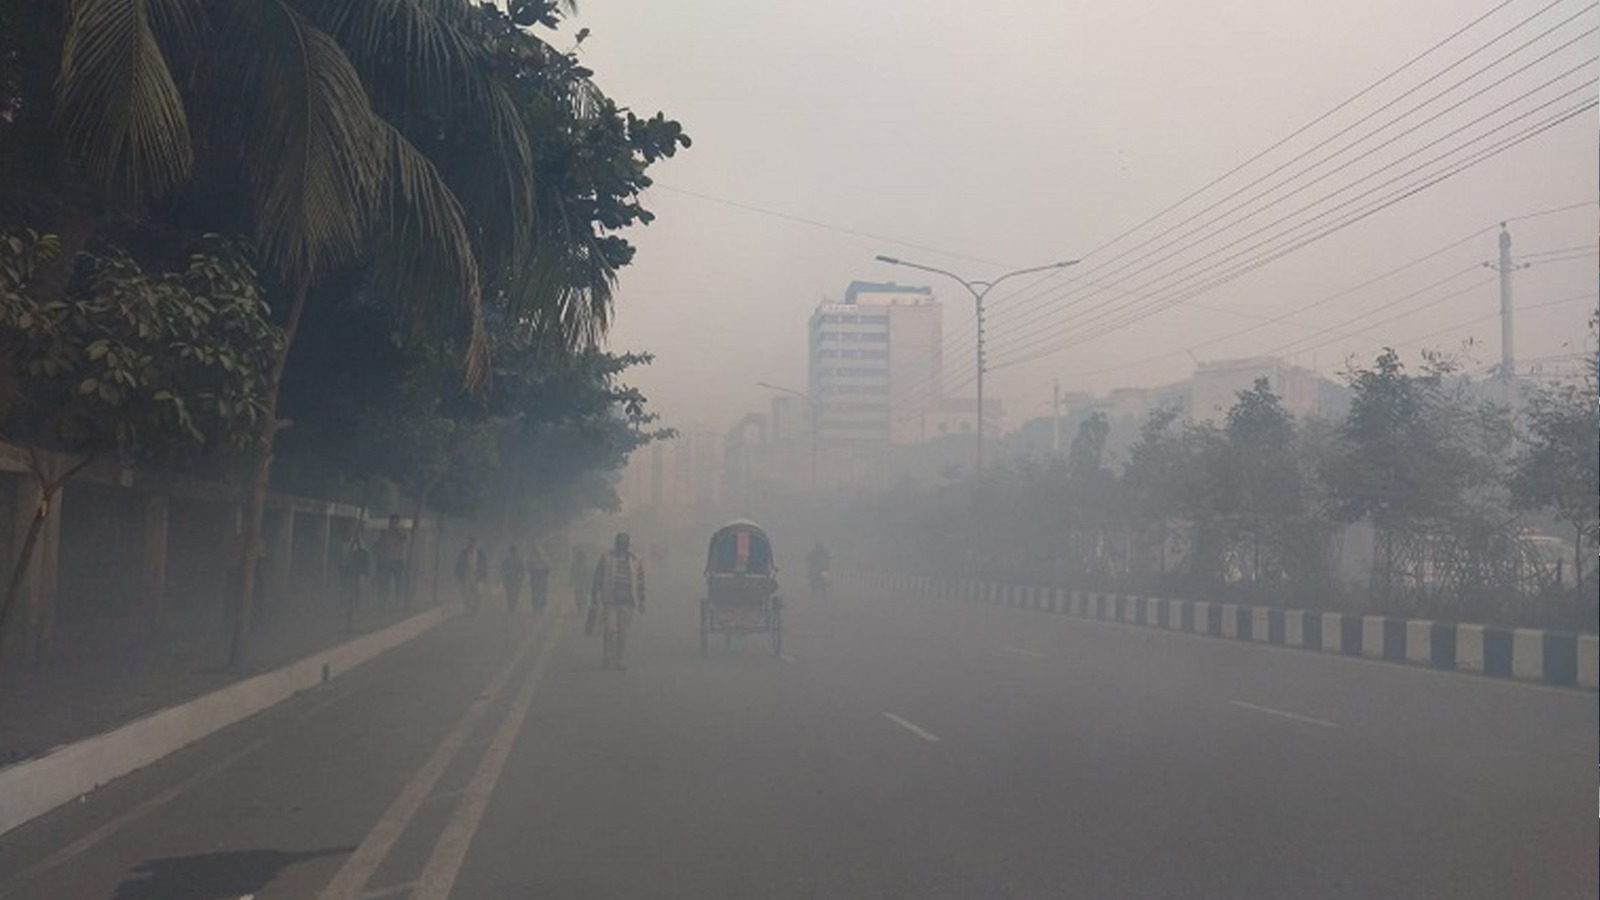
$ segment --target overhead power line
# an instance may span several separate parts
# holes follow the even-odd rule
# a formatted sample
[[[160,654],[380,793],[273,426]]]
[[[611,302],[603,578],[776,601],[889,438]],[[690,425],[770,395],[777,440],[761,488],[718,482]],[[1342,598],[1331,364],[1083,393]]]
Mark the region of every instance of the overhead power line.
[[[1119,329],[1235,279],[1339,231],[1535,137],[1596,107],[1596,102],[1592,99],[1561,112],[1489,147],[1476,152],[1462,160],[1451,161],[1442,171],[1428,174],[1412,184],[1406,185],[1343,218],[1302,237],[1293,235],[1304,225],[1257,243],[1250,250],[1268,249],[1252,259],[1244,259],[1231,269],[1191,290],[1165,300],[1160,306],[1135,310],[1131,315],[1107,324],[1098,323],[1087,333],[1080,333],[1042,350],[997,363],[996,368],[1027,362]],[[1058,326],[1053,329],[1036,330],[1025,348],[1014,344],[1009,350],[1020,354],[1065,330]],[[1364,193],[1357,200],[1395,183],[1397,178]],[[1282,241],[1286,236],[1289,240],[1274,247],[1267,247],[1275,240]],[[1232,255],[1229,260],[1240,260],[1244,253]],[[1426,164],[1406,174],[1414,174],[1426,168]],[[1351,200],[1335,208],[1348,206]]]
[[[1460,58],[1455,62],[1287,161],[1176,223],[1082,272],[1080,278],[1102,277],[1098,273],[1123,258],[1134,253],[1223,204],[1365,123],[1458,66],[1502,40],[1560,4],[1564,0],[1555,0]],[[1438,43],[1301,128],[1185,197],[1085,255],[1085,260],[1101,249],[1121,241],[1247,168],[1318,124],[1328,119],[1453,41],[1509,4],[1502,3]],[[1431,99],[1437,99],[1481,74],[1560,27],[1584,14],[1580,11],[1512,52],[1483,67]],[[1012,294],[1019,297],[1039,283]],[[1138,256],[1135,262],[1148,259],[1151,253]],[[1150,252],[1159,252],[1168,242]],[[1120,271],[1126,268],[1126,264],[1114,270]]]
[[[1217,259],[1219,248],[1214,247],[1198,260],[1192,260],[1164,273],[1156,272],[1142,285],[1123,290],[1127,278],[1140,272],[1151,273],[1154,265],[1128,273],[1128,267],[1141,263],[1171,259],[1191,249],[1188,241],[1206,230],[1206,238],[1214,240],[1230,227],[1237,227],[1244,220],[1230,221],[1226,214],[1182,235],[1184,246],[1175,252],[1167,243],[1150,246],[1164,234],[1170,236],[1174,230],[1184,226],[1181,222],[1106,261],[1083,272],[1081,277],[1067,280],[1067,285],[1053,289],[1044,299],[1062,299],[1062,291],[1073,291],[1081,295],[1088,284],[1096,285],[1090,296],[1100,292],[1120,293],[1123,297],[1148,292],[1152,285],[1169,291],[1175,288],[1198,288],[1192,291],[1185,290],[1175,299],[1181,302],[1229,281],[1285,254],[1273,251],[1286,246],[1292,250],[1309,242],[1297,239],[1300,233],[1316,228],[1319,222],[1387,187],[1394,187],[1402,179],[1391,179],[1386,183],[1368,190],[1333,209],[1325,209],[1305,221],[1293,222],[1294,216],[1281,217],[1270,225],[1288,228],[1279,234],[1270,234],[1263,228],[1256,229],[1253,236],[1266,238],[1245,249],[1259,254],[1259,258],[1249,259],[1243,253],[1224,259]],[[1092,321],[1084,324],[1085,311],[1075,312],[1064,322],[1056,320],[1042,327],[1032,316],[1022,316],[1030,303],[1018,303],[1019,294],[996,300],[996,355],[1017,354],[1020,347],[1039,347],[1049,340],[1062,337],[1068,328],[1093,327],[1095,334],[1104,333],[1104,325],[1128,320],[1128,310],[1145,311],[1139,304],[1117,304],[1115,309],[1107,310],[1114,302],[1103,301],[1092,309]],[[1525,133],[1491,147],[1476,155],[1470,152],[1475,145],[1489,141],[1499,132],[1507,129],[1567,96],[1589,90],[1589,84],[1583,84],[1557,97],[1476,134],[1401,176],[1418,178],[1418,187],[1427,187],[1486,157],[1514,145],[1531,134]],[[1310,185],[1303,183],[1294,188],[1295,177],[1305,183],[1307,174],[1337,158],[1337,154],[1359,146],[1362,140],[1377,135],[1403,119],[1403,116],[1369,132],[1365,138],[1348,144],[1335,153],[1295,173],[1266,192],[1259,192],[1229,211],[1237,218],[1240,211],[1246,212],[1245,219],[1253,217],[1269,207],[1305,190]],[[1591,4],[1578,14],[1570,15],[1554,26],[1464,78],[1415,107],[1407,116],[1425,108],[1426,104],[1444,98],[1489,70],[1513,58],[1517,52],[1533,46],[1544,37],[1555,33],[1556,29],[1575,21],[1591,8]],[[1510,79],[1585,39],[1598,29],[1590,28],[1576,37],[1568,37],[1553,50],[1543,50],[1533,62],[1523,64],[1488,87],[1481,88],[1466,100],[1460,100],[1451,105],[1450,111],[1496,87],[1508,84]],[[1562,79],[1589,68],[1593,63],[1586,59],[1581,65],[1568,69],[1554,78],[1545,80],[1539,87],[1524,92],[1515,100],[1500,105],[1496,111],[1506,111],[1518,102],[1536,95],[1539,91],[1559,84]],[[1435,139],[1423,147],[1436,146],[1478,124],[1488,121],[1492,111]],[[1304,214],[1340,196],[1340,191],[1335,191],[1295,211]],[[1558,4],[1549,4],[1511,29],[1501,32],[1496,41],[1526,25],[1540,14],[1554,8]],[[1250,205],[1258,205],[1274,190],[1280,191],[1289,187],[1290,193],[1268,203],[1266,207],[1250,210]],[[1416,157],[1421,152],[1419,148],[1379,170],[1394,169],[1407,159]],[[1125,258],[1142,247],[1150,247],[1145,252],[1119,266],[1112,265],[1118,258]],[[1370,173],[1364,178],[1345,185],[1341,190],[1347,193],[1377,173]],[[1363,216],[1350,216],[1337,223],[1337,227],[1343,227]],[[1319,238],[1338,229],[1318,228],[1314,237]],[[1366,214],[1387,204],[1381,202],[1357,212]],[[1394,192],[1401,197],[1414,193],[1407,186]],[[1480,54],[1492,41],[1467,54],[1468,58]],[[1106,281],[1105,276],[1112,272],[1123,273],[1123,277]],[[1346,170],[1354,164],[1353,160],[1338,166],[1334,172]],[[1333,172],[1324,172],[1311,183],[1325,181]],[[1359,122],[1340,130],[1339,134],[1346,134],[1359,126]],[[1204,210],[1186,217],[1185,222],[1192,221],[1204,214]],[[1227,197],[1208,205],[1208,210],[1227,202]],[[1228,195],[1234,198],[1249,189],[1248,185]],[[1458,68],[1464,60],[1457,60],[1444,71]],[[1361,121],[1371,121],[1379,110],[1362,117]],[[1337,139],[1336,135],[1317,144],[1322,147]],[[1291,165],[1292,161],[1272,170],[1279,173]],[[1360,158],[1370,157],[1378,148],[1370,148]],[[1427,121],[1437,121],[1444,113],[1434,113]],[[1398,138],[1389,138],[1382,146],[1392,146]],[[1440,73],[1435,73],[1424,85],[1438,80]],[[1396,102],[1392,100],[1379,109],[1393,108]],[[1024,338],[1019,341],[1015,335],[1025,328]],[[1427,172],[1428,165],[1439,167],[1436,172]],[[1273,173],[1251,182],[1257,185]],[[1535,125],[1529,132],[1543,131],[1542,127]],[[1296,158],[1303,158],[1314,149],[1300,153]],[[1451,159],[1452,155],[1466,154],[1466,158]],[[1245,239],[1237,238],[1231,244],[1238,245]],[[1558,114],[1555,120],[1564,121],[1566,116]],[[1215,260],[1204,267],[1195,264]],[[1406,93],[1415,94],[1419,85]],[[1076,302],[1081,303],[1085,298],[1080,296]]]
[[[1163,245],[1133,261],[1113,269],[1112,274],[1126,272],[1135,264],[1139,266],[1132,274],[1149,271],[1161,263],[1194,251],[1207,241],[1216,239],[1230,229],[1242,226],[1251,219],[1281,204],[1404,139],[1410,137],[1425,126],[1452,112],[1558,52],[1586,37],[1600,31],[1600,28],[1593,28],[1520,68],[1375,146],[1367,148],[1339,165],[1309,180],[1303,179],[1319,167],[1336,159],[1339,155],[1358,147],[1360,143],[1400,120],[1395,119],[1376,130],[1227,209],[1213,219],[1175,236]],[[1247,235],[1252,236],[1284,222],[1385,171],[1396,166],[1428,149],[1438,145],[1574,74],[1588,71],[1595,59],[1588,59],[1495,108],[1409,152],[1386,165],[1357,179],[1309,204],[1302,206]],[[1547,101],[1500,125],[1504,128],[1572,94],[1581,92],[1589,87],[1586,83]],[[1290,185],[1297,180],[1302,181],[1299,185],[1255,210],[1246,212],[1251,205]],[[1178,276],[1186,265],[1194,265],[1193,261],[1172,272],[1152,279],[1137,289],[1148,290],[1162,281]],[[1212,209],[1267,177],[1263,177],[1206,208]],[[1226,218],[1240,212],[1245,214],[1230,222]],[[1185,223],[1181,222],[1161,234],[1166,234]],[[1013,313],[1021,313],[1022,307],[1012,306]],[[1493,129],[1476,138],[1482,139],[1493,133]],[[1202,255],[1202,260],[1212,255],[1214,251]],[[1192,221],[1198,214],[1183,221]]]
[[[765,207],[694,190],[676,187],[656,182],[653,188],[772,218],[823,230],[919,250],[950,258],[992,265],[1005,265],[993,260],[903,239],[809,218]]]
[[[1449,242],[1360,283],[1287,310],[1268,320],[1188,345],[1181,349],[1147,356],[1115,365],[1063,373],[1061,377],[1069,379],[1091,377],[1148,366],[1248,335],[1275,324],[1286,323],[1296,316],[1352,295],[1399,274],[1410,270],[1495,231],[1497,226],[1486,226]],[[1507,217],[1504,222],[1521,222],[1579,210],[1596,208],[1600,201],[1591,200]],[[1424,287],[1398,297],[1385,300],[1383,305],[1390,306],[1427,292],[1465,274],[1479,270],[1479,265],[1474,263]]]

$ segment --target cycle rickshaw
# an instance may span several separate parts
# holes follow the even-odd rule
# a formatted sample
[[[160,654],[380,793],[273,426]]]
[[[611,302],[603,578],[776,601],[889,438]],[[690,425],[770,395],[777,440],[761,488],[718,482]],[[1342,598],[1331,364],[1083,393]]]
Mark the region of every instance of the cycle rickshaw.
[[[776,581],[776,569],[771,543],[764,531],[752,521],[738,520],[723,526],[715,532],[709,543],[706,567],[706,593],[700,607],[700,648],[702,657],[708,656],[710,643],[716,635],[722,636],[724,647],[731,649],[735,638],[742,635],[768,634],[774,655],[782,654],[783,600]]]

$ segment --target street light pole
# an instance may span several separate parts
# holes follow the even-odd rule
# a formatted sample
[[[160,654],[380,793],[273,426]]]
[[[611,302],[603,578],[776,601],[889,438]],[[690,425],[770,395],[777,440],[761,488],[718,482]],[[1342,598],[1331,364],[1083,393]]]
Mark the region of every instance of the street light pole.
[[[810,446],[811,487],[814,493],[817,486],[818,452],[818,432],[817,411],[815,402],[809,395],[796,390],[761,381],[756,381],[758,386],[795,396],[805,401],[807,405],[808,419],[810,423]]]
[[[988,292],[1005,280],[1016,276],[1072,266],[1080,261],[1075,259],[1011,271],[989,280],[969,280],[949,271],[878,254],[876,260],[884,263],[916,269],[946,276],[962,285],[973,296],[976,326],[977,447],[975,470],[981,471],[983,467],[986,423],[984,400],[985,374],[987,369],[986,350],[985,311],[984,302]]]

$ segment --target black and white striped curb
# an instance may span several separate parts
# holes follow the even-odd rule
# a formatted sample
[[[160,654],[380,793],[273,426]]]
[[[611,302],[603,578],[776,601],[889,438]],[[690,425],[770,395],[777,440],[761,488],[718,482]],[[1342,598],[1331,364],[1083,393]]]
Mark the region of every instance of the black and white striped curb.
[[[1476,674],[1594,690],[1600,687],[1600,636],[1543,630],[1250,606],[965,580],[882,574],[867,576],[877,588],[1139,625],[1208,636],[1244,640]]]

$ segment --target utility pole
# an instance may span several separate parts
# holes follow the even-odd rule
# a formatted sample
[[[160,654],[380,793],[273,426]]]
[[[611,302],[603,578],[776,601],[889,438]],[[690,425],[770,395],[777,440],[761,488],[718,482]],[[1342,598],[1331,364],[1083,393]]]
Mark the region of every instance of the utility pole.
[[[1516,374],[1514,339],[1514,319],[1512,274],[1516,269],[1526,268],[1528,264],[1516,264],[1511,255],[1512,240],[1505,223],[1502,223],[1498,240],[1499,254],[1497,262],[1483,264],[1499,273],[1502,335],[1502,360],[1498,373],[1504,402],[1508,408],[1515,409],[1519,403],[1515,384]]]
[[[1011,271],[990,280],[969,280],[945,270],[878,254],[877,261],[943,275],[959,283],[973,296],[976,324],[976,379],[977,411],[976,420],[977,444],[975,470],[981,471],[984,464],[984,450],[987,419],[985,405],[985,374],[987,370],[985,316],[984,300],[988,293],[1001,282],[1016,276],[1071,266],[1078,263],[1077,259]]]
[[[1052,452],[1055,457],[1059,458],[1061,454],[1061,441],[1062,435],[1061,430],[1061,399],[1059,379],[1055,379],[1053,385],[1052,418],[1053,433],[1052,438]]]

